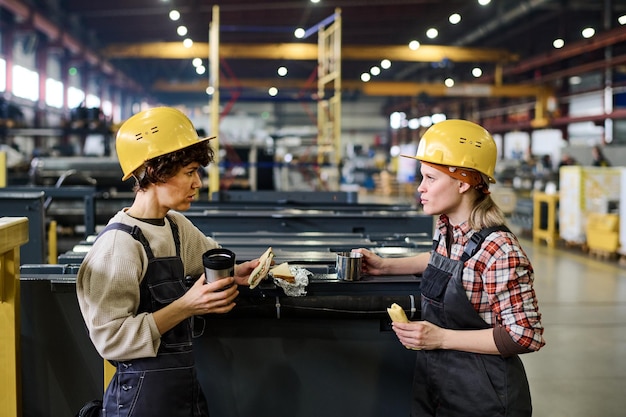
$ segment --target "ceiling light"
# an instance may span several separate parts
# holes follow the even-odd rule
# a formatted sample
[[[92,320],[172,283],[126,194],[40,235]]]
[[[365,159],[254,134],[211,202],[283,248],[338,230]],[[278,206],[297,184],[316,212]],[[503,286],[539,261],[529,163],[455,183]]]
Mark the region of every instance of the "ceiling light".
[[[409,129],[414,130],[418,129],[419,127],[419,119],[415,118],[413,118],[408,121],[408,125]]]
[[[432,118],[429,116],[421,116],[419,120],[421,126],[426,128],[432,126],[433,122],[432,123]]]
[[[196,68],[196,73],[200,75],[204,74],[206,71],[206,67],[203,66],[205,65],[201,65],[197,67]]]
[[[577,85],[581,84],[582,80],[583,79],[579,76],[573,76],[569,78],[569,84],[572,85]]]
[[[492,1],[490,0],[478,0],[478,4],[482,6],[486,6],[487,5]]]
[[[200,58],[194,58],[192,61],[192,63],[194,67],[198,67],[198,66],[202,65],[202,59]]]
[[[475,78],[479,78],[482,74],[482,69],[478,67],[474,67],[471,72],[472,74]]]
[[[438,30],[435,28],[430,28],[426,31],[426,35],[429,39],[433,39],[437,37],[438,35]]]
[[[320,0],[310,0],[312,4],[313,3],[316,4],[320,2]]]
[[[586,28],[582,30],[582,36],[587,39],[593,37],[595,33],[595,30],[592,28]]]
[[[362,73],[360,78],[363,82],[367,82],[371,80],[371,77],[369,73]]]
[[[176,21],[180,18],[180,14],[179,11],[174,9],[169,12],[169,17],[172,21]]]
[[[618,18],[618,22],[621,26],[622,25],[626,24],[626,15],[623,15]]]
[[[210,86],[205,90],[207,95],[213,95],[215,90],[214,87]]]
[[[411,50],[417,50],[420,46],[420,42],[416,40],[411,40],[413,41],[410,41],[409,45],[408,45]]]
[[[391,66],[391,61],[387,59],[383,59],[380,64],[380,66],[384,69],[389,69]]]
[[[299,39],[303,38],[305,34],[305,30],[302,28],[297,28],[294,32],[294,36]]]
[[[443,121],[447,119],[446,115],[442,113],[435,113],[437,114],[433,114],[431,117],[433,124]]]
[[[444,82],[445,86],[449,88],[454,86],[455,83],[453,79],[452,78],[448,78],[444,80]]]
[[[277,95],[278,93],[278,89],[275,87],[270,87],[268,91],[268,94],[273,97]]]
[[[370,73],[374,76],[376,76],[380,74],[381,72],[380,68],[376,66],[374,66],[370,69]]]
[[[553,41],[553,46],[555,49],[559,49],[563,47],[564,45],[564,40],[559,38]]]
[[[279,76],[283,77],[287,75],[288,71],[286,67],[282,66],[278,68],[277,72]]]
[[[402,126],[406,124],[406,114],[403,112],[393,112],[390,116],[390,127],[393,129],[398,129],[402,127]]]
[[[187,34],[188,30],[187,30],[186,26],[182,25],[180,26],[178,26],[177,31],[178,35],[181,36],[185,36]]]
[[[185,38],[187,39],[184,39],[183,44],[185,48],[191,48],[193,45],[193,40],[189,38]]]
[[[461,21],[461,17],[460,14],[456,13],[453,14],[449,16],[449,22],[454,25],[459,23]]]

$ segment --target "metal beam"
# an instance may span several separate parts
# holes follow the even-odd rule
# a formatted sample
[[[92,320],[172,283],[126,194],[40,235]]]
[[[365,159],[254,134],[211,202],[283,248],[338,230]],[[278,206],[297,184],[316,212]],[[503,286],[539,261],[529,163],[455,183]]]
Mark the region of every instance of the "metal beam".
[[[372,96],[416,96],[420,94],[426,94],[431,96],[468,97],[521,97],[538,96],[547,94],[550,90],[545,87],[522,84],[518,85],[495,85],[472,83],[455,85],[454,87],[447,87],[441,83],[429,84],[425,83],[403,82],[370,82],[362,84],[361,90],[364,94]]]
[[[370,82],[366,83],[356,80],[342,80],[342,88],[346,91],[353,91],[357,90],[368,96],[390,96],[409,97],[424,94],[432,96],[465,97],[527,97],[546,96],[552,92],[546,87],[526,84],[512,85],[464,84],[449,88],[440,83],[432,84],[408,82]],[[237,85],[229,85],[228,80],[220,79],[221,88],[245,88],[265,90],[272,86],[281,89],[308,89],[315,93],[315,88],[310,86],[307,88],[307,80],[285,79],[237,79]],[[152,86],[152,90],[160,92],[194,93],[205,92],[207,85],[206,80],[188,83],[159,80]]]
[[[439,62],[445,60],[457,62],[511,62],[519,60],[519,56],[502,49],[490,48],[479,48],[448,46],[423,45],[416,50],[411,50],[405,45],[344,45],[342,49],[342,59],[349,60],[379,60],[385,58],[395,61],[420,62]],[[195,42],[191,48],[184,47],[181,42],[154,42],[148,43],[111,45],[101,50],[102,55],[109,59],[117,59],[121,58],[130,59],[192,59],[196,57],[207,57],[209,52],[209,43]],[[220,57],[227,59],[304,60],[317,61],[318,48],[316,44],[306,43],[283,43],[281,44],[220,44]]]

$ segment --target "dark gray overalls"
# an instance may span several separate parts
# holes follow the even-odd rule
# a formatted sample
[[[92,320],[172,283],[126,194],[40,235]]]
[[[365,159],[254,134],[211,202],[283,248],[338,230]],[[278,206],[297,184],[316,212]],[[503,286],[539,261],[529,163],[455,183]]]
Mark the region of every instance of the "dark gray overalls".
[[[161,343],[156,357],[136,359],[112,363],[116,368],[116,372],[104,395],[104,417],[203,417],[209,416],[207,404],[196,375],[192,345],[192,320],[188,318],[161,336]],[[184,269],[180,255],[180,242],[177,225],[169,218],[176,247],[176,256],[159,258],[155,258],[149,244],[137,226],[133,227],[119,223],[112,223],[103,230],[118,229],[129,233],[144,246],[149,262],[146,274],[140,285],[140,302],[137,314],[157,311],[180,297],[186,292],[187,288],[184,278]]]
[[[505,358],[499,355],[480,354],[449,350],[426,350],[417,352],[417,357],[413,388],[412,417],[434,416],[441,417],[496,417],[501,416],[514,417],[531,416],[532,412],[529,389],[523,365],[518,356]],[[435,252],[439,241],[435,240],[429,264],[423,274],[421,285],[421,318],[445,329],[466,330],[492,328],[477,313],[468,299],[462,283],[462,274],[465,260],[452,260]]]

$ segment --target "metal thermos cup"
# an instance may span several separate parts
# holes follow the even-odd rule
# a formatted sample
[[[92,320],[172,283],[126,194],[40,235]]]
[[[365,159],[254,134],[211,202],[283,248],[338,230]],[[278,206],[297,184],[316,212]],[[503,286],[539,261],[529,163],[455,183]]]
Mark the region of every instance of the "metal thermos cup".
[[[337,279],[349,281],[357,281],[361,279],[362,261],[363,255],[359,252],[339,252],[337,255],[336,265]]]
[[[203,254],[202,257],[205,273],[206,282],[210,283],[223,278],[232,276],[234,275],[235,257],[235,253],[225,248],[216,248],[208,251]]]

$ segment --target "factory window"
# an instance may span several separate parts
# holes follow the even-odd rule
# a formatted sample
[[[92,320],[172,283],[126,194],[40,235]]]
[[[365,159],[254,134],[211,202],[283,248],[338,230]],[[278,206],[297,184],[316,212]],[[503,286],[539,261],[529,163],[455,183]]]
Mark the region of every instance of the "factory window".
[[[0,58],[0,92],[2,92],[6,91],[6,62],[4,59]]]
[[[63,98],[64,90],[62,82],[51,78],[46,79],[46,104],[51,107],[59,108],[63,108]]]
[[[100,106],[101,102],[100,98],[92,94],[87,94],[85,99],[87,108],[99,108]]]
[[[37,72],[28,69],[19,65],[13,65],[13,93],[15,96],[35,101],[39,100],[39,76]]]
[[[68,107],[72,109],[75,108],[80,107],[83,103],[85,99],[85,93],[81,89],[74,87],[70,86],[67,93],[68,95]]]

